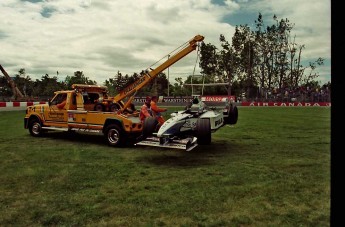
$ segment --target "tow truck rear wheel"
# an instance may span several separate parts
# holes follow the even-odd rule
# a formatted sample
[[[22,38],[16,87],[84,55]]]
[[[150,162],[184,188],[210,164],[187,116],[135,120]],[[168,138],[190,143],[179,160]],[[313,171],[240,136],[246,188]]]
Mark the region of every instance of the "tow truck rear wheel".
[[[121,146],[125,140],[124,135],[121,129],[118,125],[114,124],[108,125],[105,131],[105,134],[104,134],[109,145],[112,146]]]
[[[29,121],[29,131],[32,136],[37,137],[42,136],[43,133],[42,126],[41,122],[36,118],[34,118]]]
[[[198,143],[198,144],[203,145],[207,145],[211,143],[211,130],[210,119],[204,119],[200,118],[197,120],[196,127],[196,135]]]

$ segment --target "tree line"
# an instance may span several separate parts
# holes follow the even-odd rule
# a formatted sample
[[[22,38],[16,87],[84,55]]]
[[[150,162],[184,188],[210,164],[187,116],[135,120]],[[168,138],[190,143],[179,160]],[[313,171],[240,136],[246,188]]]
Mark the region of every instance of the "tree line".
[[[136,96],[144,96],[154,94],[168,96],[187,96],[198,93],[204,95],[234,95],[239,97],[244,96],[248,98],[260,98],[267,97],[267,93],[276,90],[284,92],[302,87],[310,89],[320,89],[324,88],[331,89],[331,82],[321,85],[317,80],[318,76],[317,67],[324,64],[324,59],[319,57],[307,65],[303,65],[302,56],[305,45],[297,43],[296,36],[291,35],[294,25],[287,19],[279,19],[274,15],[272,25],[266,25],[260,12],[254,23],[254,28],[244,25],[236,26],[234,35],[230,42],[221,33],[219,37],[220,47],[218,48],[214,44],[202,42],[197,51],[202,76],[190,75],[185,79],[177,77],[173,83],[168,82],[167,75],[162,71],[150,84],[139,91]],[[76,71],[73,76],[66,76],[63,81],[59,81],[57,77],[46,74],[34,81],[25,73],[25,69],[21,68],[13,79],[16,85],[26,97],[51,97],[54,91],[70,89],[73,83],[86,84],[98,84],[84,75],[83,71]],[[108,87],[110,95],[114,96],[122,89],[139,78],[142,74],[138,73],[124,75],[119,71],[101,84]],[[14,95],[5,77],[0,77],[0,96],[7,97]],[[202,85],[200,86],[187,86],[192,83]],[[218,84],[214,86],[202,86],[206,84]]]

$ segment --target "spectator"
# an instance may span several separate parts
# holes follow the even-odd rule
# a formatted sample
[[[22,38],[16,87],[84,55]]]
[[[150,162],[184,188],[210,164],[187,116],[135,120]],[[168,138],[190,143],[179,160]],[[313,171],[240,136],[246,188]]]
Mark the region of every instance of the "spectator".
[[[152,96],[151,101],[151,106],[152,114],[155,118],[156,116],[156,118],[158,122],[160,127],[165,121],[165,120],[162,115],[161,112],[164,112],[168,110],[165,108],[159,108],[157,105],[158,97],[156,96]]]
[[[147,96],[145,101],[141,108],[140,114],[139,116],[142,123],[143,123],[146,117],[152,116],[152,112],[150,107],[151,105],[151,98],[148,96]]]

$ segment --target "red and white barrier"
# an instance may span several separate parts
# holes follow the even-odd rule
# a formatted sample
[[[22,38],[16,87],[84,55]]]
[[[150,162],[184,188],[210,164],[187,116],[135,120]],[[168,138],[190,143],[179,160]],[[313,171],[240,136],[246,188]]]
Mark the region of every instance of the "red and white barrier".
[[[41,101],[37,102],[0,102],[0,108],[3,107],[24,107],[31,106],[37,104],[44,104],[48,103],[44,101]]]
[[[289,107],[303,107],[318,106],[322,106],[331,107],[331,102],[243,102],[242,101],[241,106],[259,106],[263,107],[268,106]]]
[[[239,102],[241,103],[236,103],[236,105],[243,106],[263,106],[261,107],[270,106],[291,107],[299,107],[304,106],[302,107],[317,106],[324,106],[331,107],[331,102]],[[24,107],[31,106],[37,104],[45,104],[49,103],[45,101],[40,101],[38,102],[0,102],[0,108],[3,107],[14,107],[12,108],[19,107]],[[168,99],[164,102],[168,103],[175,102],[173,101],[179,102],[183,101],[187,101],[181,98],[176,101],[177,100],[170,100]],[[206,99],[204,100],[211,101],[222,101],[225,99],[222,97],[218,99]]]

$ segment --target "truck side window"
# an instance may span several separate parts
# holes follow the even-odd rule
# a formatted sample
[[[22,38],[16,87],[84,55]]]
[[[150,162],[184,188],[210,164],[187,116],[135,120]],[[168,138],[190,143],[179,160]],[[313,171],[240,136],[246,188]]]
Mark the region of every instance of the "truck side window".
[[[89,98],[91,103],[93,103],[99,98],[99,94],[97,93],[89,93]]]
[[[87,95],[83,95],[84,104],[89,104],[90,103],[89,96]]]
[[[56,105],[62,102],[63,102],[65,96],[64,95],[66,94],[58,94],[58,95],[54,97],[51,101],[51,105]]]

